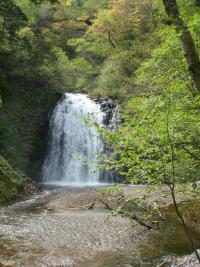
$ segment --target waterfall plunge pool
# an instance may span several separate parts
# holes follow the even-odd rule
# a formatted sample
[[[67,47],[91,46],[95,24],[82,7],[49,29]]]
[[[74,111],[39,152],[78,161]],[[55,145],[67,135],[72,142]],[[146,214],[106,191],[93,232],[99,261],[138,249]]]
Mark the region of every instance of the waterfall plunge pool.
[[[88,187],[97,187],[110,186],[114,186],[114,183],[103,183],[96,181],[98,182],[73,182],[69,183],[62,181],[58,182],[60,181],[53,181],[51,182],[45,182],[41,183],[41,186],[47,187],[47,188],[51,187],[53,188],[66,187],[70,188],[77,187],[75,188]]]

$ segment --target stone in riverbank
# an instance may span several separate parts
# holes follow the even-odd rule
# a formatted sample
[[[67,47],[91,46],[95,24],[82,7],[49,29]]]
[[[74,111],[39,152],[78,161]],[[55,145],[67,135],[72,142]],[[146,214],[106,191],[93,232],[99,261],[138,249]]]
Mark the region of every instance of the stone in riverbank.
[[[156,267],[199,267],[200,265],[196,257],[195,253],[193,253],[193,254],[182,257],[176,258],[178,257],[168,257],[159,265]],[[200,254],[200,251],[199,252]]]
[[[200,200],[198,199],[193,199],[184,204],[184,206],[182,208],[182,213],[183,211],[185,221],[188,226],[194,231],[198,233],[200,233]]]
[[[174,267],[172,266],[176,267],[180,266],[183,267],[198,267],[200,266],[199,262],[198,262],[195,254],[194,253],[191,255],[185,256],[181,258],[173,259],[172,261],[172,265],[170,266]],[[200,251],[199,252],[200,254]]]

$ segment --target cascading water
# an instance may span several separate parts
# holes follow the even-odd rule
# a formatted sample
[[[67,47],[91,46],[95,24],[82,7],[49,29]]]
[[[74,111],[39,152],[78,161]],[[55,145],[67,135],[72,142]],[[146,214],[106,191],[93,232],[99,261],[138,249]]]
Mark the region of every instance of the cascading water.
[[[99,183],[99,179],[100,173],[97,164],[97,160],[99,153],[103,151],[103,143],[97,130],[94,126],[89,125],[85,122],[85,118],[103,125],[103,118],[104,114],[101,110],[101,106],[82,94],[74,94],[66,93],[63,97],[57,104],[53,111],[50,121],[50,132],[48,153],[44,163],[42,172],[43,182],[48,184],[65,185],[94,185]]]

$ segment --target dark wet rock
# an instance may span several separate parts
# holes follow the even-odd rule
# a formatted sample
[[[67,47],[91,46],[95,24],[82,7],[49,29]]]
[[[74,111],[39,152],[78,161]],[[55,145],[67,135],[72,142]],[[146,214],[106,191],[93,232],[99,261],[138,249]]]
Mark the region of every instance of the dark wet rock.
[[[118,126],[121,122],[120,111],[120,107],[117,102],[112,100],[113,99],[97,100],[96,98],[95,102],[99,103],[101,107],[101,112],[102,110],[105,114],[104,119],[103,117],[103,122],[105,126],[112,130],[116,130]]]
[[[103,123],[107,129],[111,130],[112,131],[116,131],[118,127],[122,121],[120,113],[120,108],[119,104],[115,101],[111,99],[94,99],[95,102],[99,104],[100,104],[101,110],[104,114],[105,114],[103,118]],[[100,181],[105,182],[105,181],[109,183],[119,182],[123,182],[124,181],[124,177],[123,177],[116,172],[116,170],[112,170],[108,171],[101,171],[100,176]],[[110,153],[110,148],[105,145],[104,151],[108,156]]]

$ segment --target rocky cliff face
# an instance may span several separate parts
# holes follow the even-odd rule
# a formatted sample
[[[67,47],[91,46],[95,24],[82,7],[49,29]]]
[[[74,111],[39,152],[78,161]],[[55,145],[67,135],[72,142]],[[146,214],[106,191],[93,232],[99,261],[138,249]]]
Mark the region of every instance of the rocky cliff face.
[[[120,105],[115,101],[111,99],[95,99],[95,101],[101,105],[101,111],[103,111],[105,115],[104,114],[103,122],[106,128],[112,131],[116,131],[122,120],[120,112]],[[117,182],[121,182],[125,179],[114,170],[111,171],[101,171],[100,180],[110,182],[112,183]],[[107,155],[111,154],[110,153],[110,148],[105,145],[104,150]]]
[[[101,112],[102,110],[105,114],[103,121],[104,125],[109,129],[112,130],[116,130],[119,124],[121,123],[120,108],[119,104],[111,99],[95,99],[93,100],[101,105]]]

